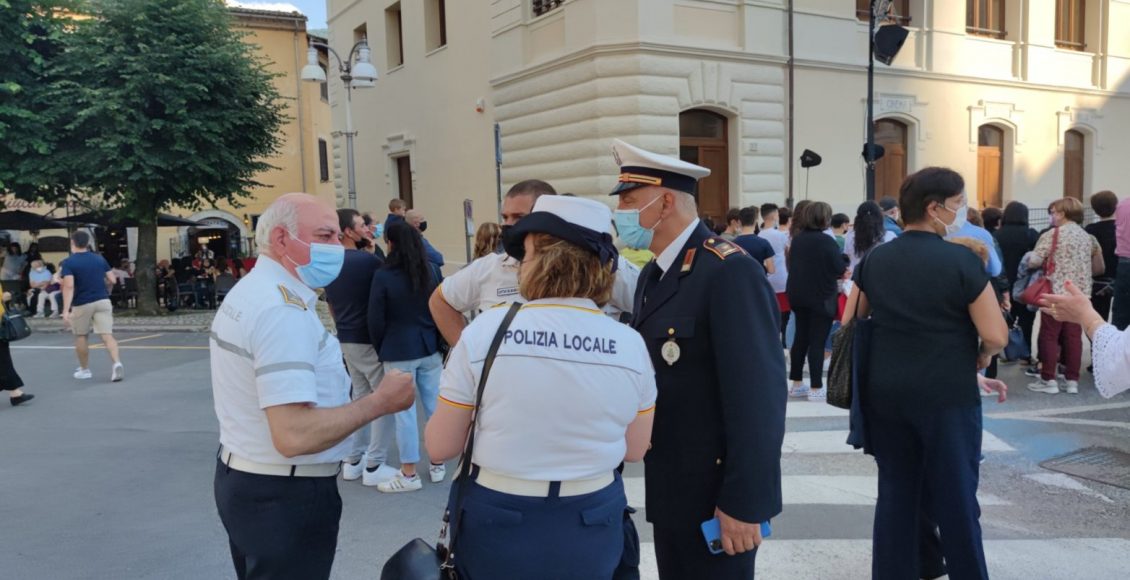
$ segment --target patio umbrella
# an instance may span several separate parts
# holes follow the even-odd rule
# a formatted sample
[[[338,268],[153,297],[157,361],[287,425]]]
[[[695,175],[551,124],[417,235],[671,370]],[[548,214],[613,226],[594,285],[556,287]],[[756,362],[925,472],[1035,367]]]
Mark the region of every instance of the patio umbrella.
[[[49,219],[37,214],[21,210],[12,210],[0,212],[0,230],[42,230],[66,228],[68,225],[57,220]]]
[[[109,227],[138,227],[139,223],[136,218],[120,217],[111,212],[89,212],[61,218],[56,218],[60,221],[83,224],[94,224]],[[158,227],[168,227],[199,226],[198,222],[190,220],[169,214],[159,213],[157,221]]]

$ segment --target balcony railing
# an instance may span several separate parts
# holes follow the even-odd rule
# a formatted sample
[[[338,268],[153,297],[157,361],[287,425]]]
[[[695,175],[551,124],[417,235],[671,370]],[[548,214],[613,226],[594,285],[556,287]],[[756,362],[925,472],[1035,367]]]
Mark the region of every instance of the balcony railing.
[[[532,6],[533,16],[537,17],[547,13],[557,8],[563,4],[565,0],[532,0]]]

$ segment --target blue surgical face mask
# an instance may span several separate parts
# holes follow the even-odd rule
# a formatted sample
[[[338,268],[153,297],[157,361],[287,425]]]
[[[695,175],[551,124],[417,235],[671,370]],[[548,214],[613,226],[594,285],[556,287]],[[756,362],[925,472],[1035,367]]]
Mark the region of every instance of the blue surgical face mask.
[[[660,195],[640,209],[614,210],[614,223],[618,237],[631,249],[645,249],[649,248],[653,238],[655,228],[661,223],[662,219],[650,228],[643,227],[640,223],[640,213],[662,198]]]
[[[333,282],[340,274],[344,260],[344,247],[339,245],[320,243],[307,243],[299,239],[292,234],[290,238],[310,248],[310,262],[304,265],[300,265],[288,256],[285,257],[295,265],[297,275],[302,282],[313,289],[324,288]]]

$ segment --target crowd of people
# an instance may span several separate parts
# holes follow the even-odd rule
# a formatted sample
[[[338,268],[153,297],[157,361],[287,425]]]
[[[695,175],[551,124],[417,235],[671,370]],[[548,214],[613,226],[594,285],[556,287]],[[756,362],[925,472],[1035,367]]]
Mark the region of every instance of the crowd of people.
[[[981,454],[981,395],[1007,392],[994,373],[1011,331],[1031,355],[1013,357],[1035,376],[1031,392],[1078,393],[1084,332],[1094,340],[1094,373],[1104,396],[1124,389],[1130,295],[1130,230],[1130,203],[1104,191],[1089,199],[1098,221],[1084,228],[1083,204],[1069,197],[1050,204],[1047,231],[1031,229],[1026,205],[972,210],[959,173],[928,167],[906,178],[896,198],[862,202],[851,217],[820,201],[733,208],[718,225],[697,215],[697,184],[710,170],[615,141],[615,206],[561,192],[536,178],[515,184],[503,199],[500,223],[481,224],[475,235],[473,261],[444,277],[444,256],[428,241],[425,214],[394,198],[383,221],[351,209],[334,209],[307,194],[288,194],[275,201],[258,220],[256,267],[203,255],[158,264],[158,283],[213,309],[224,289],[210,337],[213,394],[220,431],[214,495],[238,577],[328,578],[333,562],[342,507],[336,476],[391,494],[414,492],[447,479],[447,462],[463,455],[444,519],[454,537],[448,561],[463,577],[631,577],[639,556],[620,472],[624,462],[645,461],[647,509],[661,578],[751,578],[764,524],[782,512],[781,456],[788,398],[824,403],[832,334],[859,318],[871,323],[864,377],[852,415],[853,441],[875,458],[880,476],[872,554],[874,578],[987,577],[976,494]],[[42,309],[59,292],[62,312],[73,327],[80,365],[74,378],[89,379],[87,334],[100,333],[113,361],[113,381],[125,376],[113,337],[106,285],[131,274],[128,262],[113,268],[90,250],[90,235],[79,231],[56,277],[41,260],[10,246],[0,279],[22,270]],[[11,364],[7,342],[0,341],[0,380],[14,406],[30,400]],[[315,312],[318,299],[327,302],[337,332],[329,334]],[[1042,283],[1049,292],[1031,301],[1025,291]],[[704,522],[717,525],[717,537],[704,537]]]

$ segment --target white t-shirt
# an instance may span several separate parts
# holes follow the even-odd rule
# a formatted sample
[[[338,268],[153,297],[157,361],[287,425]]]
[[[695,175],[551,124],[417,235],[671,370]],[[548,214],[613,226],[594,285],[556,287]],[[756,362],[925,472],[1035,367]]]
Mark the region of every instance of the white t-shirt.
[[[339,342],[325,328],[315,311],[317,295],[269,257],[260,256],[255,268],[240,280],[226,297],[215,317],[211,330],[210,353],[215,410],[220,425],[220,442],[237,456],[261,463],[287,465],[333,463],[344,460],[352,446],[350,438],[321,453],[285,458],[273,445],[265,410],[273,406],[296,403],[311,403],[318,407],[338,407],[349,403],[351,382],[344,366]]]
[[[770,243],[774,251],[773,261],[774,261],[775,272],[767,277],[775,293],[782,293],[786,291],[788,276],[788,270],[786,258],[786,249],[789,245],[790,241],[788,233],[775,228],[771,229],[763,229],[758,235]]]
[[[465,313],[488,310],[499,304],[506,304],[520,300],[518,273],[519,261],[505,254],[491,254],[475,260],[451,276],[444,279],[440,287],[441,295],[455,310]],[[604,308],[605,313],[615,317],[621,312],[632,312],[635,291],[640,269],[621,256],[618,263],[611,300]]]
[[[622,461],[626,452],[626,428],[639,414],[653,411],[657,394],[653,368],[643,338],[634,330],[603,315],[590,299],[539,299],[524,305],[511,323],[488,378],[478,422],[473,462],[484,468],[521,480],[564,481],[592,478],[610,472]],[[494,336],[507,310],[500,307],[484,312],[467,327],[453,350],[441,378],[440,402],[462,408],[473,408],[483,364]]]

